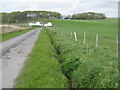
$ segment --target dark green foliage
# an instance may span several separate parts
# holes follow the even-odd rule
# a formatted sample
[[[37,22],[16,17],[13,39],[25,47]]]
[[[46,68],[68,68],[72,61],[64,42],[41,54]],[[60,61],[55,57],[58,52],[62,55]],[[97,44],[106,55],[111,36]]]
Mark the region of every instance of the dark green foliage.
[[[89,12],[85,12],[87,13],[78,14],[74,14],[72,15],[72,19],[81,19],[86,20],[89,19],[87,20],[96,19],[105,19],[106,18],[105,14],[101,13]]]
[[[34,20],[34,21],[42,19],[60,19],[61,18],[61,14],[57,12],[45,11],[27,11],[21,12],[17,11],[19,12],[4,13],[3,11],[2,16],[2,23],[22,23],[28,21]]]

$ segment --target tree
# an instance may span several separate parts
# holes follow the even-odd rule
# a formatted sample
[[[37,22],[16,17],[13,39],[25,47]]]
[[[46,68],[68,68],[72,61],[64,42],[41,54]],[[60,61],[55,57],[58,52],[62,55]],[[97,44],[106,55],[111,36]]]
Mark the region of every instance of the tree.
[[[86,20],[86,19],[90,20],[93,19],[105,19],[106,18],[105,14],[101,13],[90,12],[86,12],[86,13],[77,14],[73,14],[72,17],[72,19],[81,19]]]
[[[61,18],[61,14],[57,12],[45,11],[27,11],[21,12],[17,11],[17,12],[6,13],[2,13],[2,21],[3,23],[7,23],[9,19],[9,23],[15,23],[16,21],[16,20],[20,22],[31,21],[32,20],[36,20],[34,21],[41,19],[60,19]]]

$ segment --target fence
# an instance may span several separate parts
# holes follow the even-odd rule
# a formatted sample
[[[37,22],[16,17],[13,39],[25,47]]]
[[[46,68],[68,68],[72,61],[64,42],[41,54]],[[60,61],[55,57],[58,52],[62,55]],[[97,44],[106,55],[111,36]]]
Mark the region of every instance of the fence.
[[[78,37],[76,32],[72,32],[71,30],[70,34],[68,31],[67,33],[65,32],[63,33],[62,31],[62,36],[65,36],[70,35],[77,43],[78,41]],[[96,33],[95,42],[95,47],[98,48],[99,46],[99,39],[100,37],[98,33]],[[87,35],[85,31],[83,34],[83,45],[88,45],[86,42],[86,37]],[[118,57],[118,42],[119,44],[118,40],[118,36],[116,39],[116,57]],[[60,34],[60,31],[56,31],[59,32]]]

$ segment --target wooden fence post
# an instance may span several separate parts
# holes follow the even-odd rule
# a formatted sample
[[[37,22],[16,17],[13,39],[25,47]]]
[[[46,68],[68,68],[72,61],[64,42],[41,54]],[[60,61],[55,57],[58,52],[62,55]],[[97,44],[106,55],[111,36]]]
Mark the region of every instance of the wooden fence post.
[[[96,34],[96,47],[98,47],[98,43],[99,39],[98,34]]]
[[[18,21],[16,19],[16,25],[18,25]]]
[[[10,23],[9,22],[10,20],[8,18],[8,26]]]
[[[76,41],[77,41],[77,37],[76,32],[74,32],[75,40]]]
[[[119,41],[117,36],[116,45],[116,55],[118,58],[118,43]]]
[[[84,46],[86,43],[86,32],[84,32]]]

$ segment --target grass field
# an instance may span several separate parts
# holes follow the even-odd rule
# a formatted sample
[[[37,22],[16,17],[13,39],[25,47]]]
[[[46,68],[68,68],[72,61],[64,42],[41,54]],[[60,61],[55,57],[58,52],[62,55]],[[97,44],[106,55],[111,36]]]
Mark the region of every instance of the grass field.
[[[72,30],[72,32],[76,32],[77,34],[78,40],[81,42],[83,42],[83,38],[84,32],[86,32],[87,38],[87,44],[94,44],[95,46],[95,39],[97,32],[99,35],[99,46],[101,47],[105,47],[109,46],[112,50],[112,48],[115,48],[116,44],[116,39],[118,36],[118,20],[115,18],[116,19],[110,18],[103,20],[86,20],[82,21],[76,20],[77,21],[71,20],[50,20],[54,25],[52,29],[56,30],[61,31],[64,33],[65,31],[65,35],[66,37],[70,37],[69,36],[71,32]],[[68,32],[68,35],[66,36],[66,32]]]
[[[118,83],[117,79],[118,75],[118,61],[116,55],[116,39],[118,36],[118,30],[117,19],[107,19],[103,20],[84,21],[64,20],[51,20],[51,22],[55,25],[50,29],[48,31],[51,38],[51,42],[52,42],[59,56],[58,55],[58,60],[61,67],[61,69],[64,74],[68,79],[70,83],[69,84],[71,88],[116,88],[118,87]],[[95,41],[96,33],[100,34],[99,35],[99,45],[97,49],[95,46]],[[87,38],[86,45],[83,45],[83,33],[86,32],[87,36]],[[78,33],[77,34],[78,41],[75,41],[74,36],[74,35],[70,36],[71,31],[74,32]],[[63,31],[63,35],[62,33]]]
[[[92,20],[88,21],[88,20],[83,21],[75,20],[46,20],[53,23],[53,27],[43,29],[33,49],[32,53],[31,53],[21,74],[17,79],[17,83],[15,87],[17,88],[21,87],[30,88],[58,88],[56,87],[63,88],[117,88],[118,86],[118,57],[116,57],[116,39],[118,36],[118,24],[117,19],[109,18],[110,19],[98,20]],[[96,34],[99,34],[99,41],[97,49],[95,46],[96,43],[95,41]],[[87,36],[86,41],[86,45],[83,44],[83,36],[85,31]],[[73,32],[76,32],[78,41],[75,41]],[[71,34],[72,31],[72,36]]]

